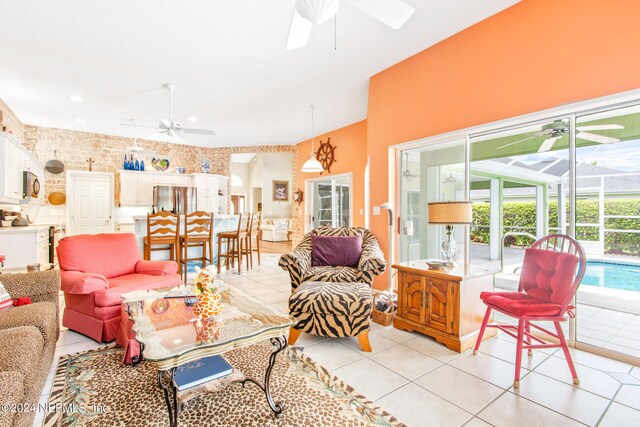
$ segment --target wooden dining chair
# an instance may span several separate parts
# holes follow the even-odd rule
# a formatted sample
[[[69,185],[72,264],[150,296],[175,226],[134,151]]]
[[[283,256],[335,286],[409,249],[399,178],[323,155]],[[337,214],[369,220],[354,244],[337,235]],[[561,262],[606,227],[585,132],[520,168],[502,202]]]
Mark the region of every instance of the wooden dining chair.
[[[231,263],[231,268],[234,268],[236,259],[238,263],[238,273],[241,273],[241,258],[243,254],[243,242],[248,246],[247,238],[250,225],[251,214],[240,214],[239,216],[237,230],[231,231],[221,232],[217,234],[218,252],[218,266],[217,264],[218,274],[221,271],[222,259],[225,259],[226,268],[229,269],[229,263]],[[225,246],[225,252],[222,251],[223,243]]]
[[[151,252],[158,251],[169,251],[170,255],[170,260],[176,260],[180,269],[179,258],[180,254],[178,241],[178,237],[180,228],[180,221],[179,216],[167,211],[161,211],[154,214],[147,214],[147,234],[143,239],[143,244],[144,260],[151,260]]]
[[[212,245],[213,227],[213,213],[209,213],[204,211],[196,211],[189,214],[185,215],[185,226],[182,234],[179,239],[180,257],[179,262],[184,265],[184,280],[186,280],[188,263],[190,261],[200,261],[203,269],[208,263],[213,264],[213,249]],[[189,257],[189,248],[201,248],[200,256]]]
[[[261,262],[260,257],[260,250],[261,228],[261,223],[262,221],[260,212],[252,214],[252,219],[250,231],[249,236],[249,244],[250,258],[251,268],[253,268],[253,252],[257,252],[258,265],[259,267]],[[255,240],[255,248],[254,245],[254,238]]]

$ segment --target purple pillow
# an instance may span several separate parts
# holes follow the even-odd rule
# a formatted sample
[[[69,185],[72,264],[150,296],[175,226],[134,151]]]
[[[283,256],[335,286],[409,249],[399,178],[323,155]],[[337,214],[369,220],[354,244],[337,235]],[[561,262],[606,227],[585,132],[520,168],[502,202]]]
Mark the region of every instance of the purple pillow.
[[[320,236],[312,235],[312,252],[311,256],[312,266],[336,266],[357,267],[362,251],[362,236]]]

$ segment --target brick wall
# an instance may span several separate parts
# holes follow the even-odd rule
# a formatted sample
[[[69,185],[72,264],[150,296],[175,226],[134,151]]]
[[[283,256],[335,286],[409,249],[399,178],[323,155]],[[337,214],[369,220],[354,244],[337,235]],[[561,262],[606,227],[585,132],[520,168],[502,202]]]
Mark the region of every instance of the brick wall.
[[[15,136],[21,141],[23,141],[23,123],[19,119],[3,100],[0,97],[0,121],[3,125],[7,127],[7,131],[11,133]],[[2,130],[1,126],[0,130]]]
[[[105,148],[125,149],[125,147],[133,145],[133,139],[122,137],[62,129],[24,125],[24,142],[26,147],[31,150],[42,163],[55,158],[63,162],[67,170],[88,170],[89,166],[87,159],[94,159],[93,171],[114,172],[123,168],[124,153],[106,150]],[[289,151],[294,153],[293,182],[297,181],[296,164],[296,147],[291,145],[234,147],[226,147],[210,148],[143,140],[138,140],[138,145],[156,154],[158,158],[167,158],[170,162],[170,171],[176,166],[186,167],[186,173],[199,173],[201,160],[208,159],[211,165],[211,173],[230,176],[231,153],[278,152]],[[46,172],[45,198],[53,191],[66,191],[66,174],[54,175]],[[138,157],[144,160],[146,169],[151,169],[151,154]]]

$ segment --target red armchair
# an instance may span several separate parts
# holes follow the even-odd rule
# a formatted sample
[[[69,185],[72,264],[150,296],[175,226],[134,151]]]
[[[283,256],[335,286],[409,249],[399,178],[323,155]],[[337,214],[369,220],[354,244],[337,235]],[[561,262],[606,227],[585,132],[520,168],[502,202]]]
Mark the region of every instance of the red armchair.
[[[99,342],[109,342],[114,340],[120,325],[121,294],[135,290],[161,288],[181,285],[180,275],[176,274],[178,266],[175,261],[150,261],[142,260],[134,234],[98,234],[96,235],[78,235],[64,238],[58,243],[57,251],[61,273],[61,289],[65,295],[65,306],[62,322],[63,326],[90,337]]]

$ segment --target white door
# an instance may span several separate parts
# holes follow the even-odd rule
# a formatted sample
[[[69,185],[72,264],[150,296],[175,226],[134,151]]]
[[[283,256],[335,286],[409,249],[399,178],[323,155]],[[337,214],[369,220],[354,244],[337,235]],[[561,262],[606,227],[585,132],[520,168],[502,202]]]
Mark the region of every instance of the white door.
[[[114,231],[114,225],[112,215],[112,177],[107,176],[91,177],[87,175],[80,177],[72,178],[72,199],[70,207],[70,226],[71,234],[86,234],[109,233]]]

